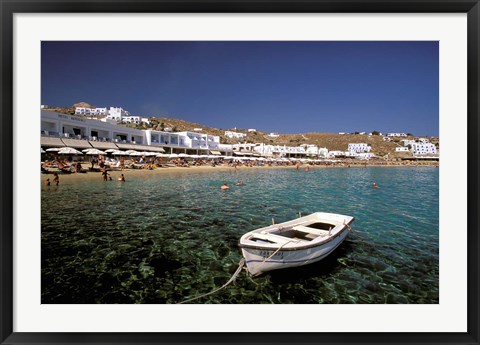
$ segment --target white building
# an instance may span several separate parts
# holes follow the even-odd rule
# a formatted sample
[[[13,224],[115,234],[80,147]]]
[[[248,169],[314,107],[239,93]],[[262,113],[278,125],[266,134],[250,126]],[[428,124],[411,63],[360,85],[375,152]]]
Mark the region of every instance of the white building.
[[[217,136],[215,136],[193,132],[186,131],[184,132],[176,132],[179,136],[179,142],[180,146],[185,146],[189,148],[200,149],[218,150],[218,147],[221,139]]]
[[[256,132],[256,129],[249,129],[246,131],[251,132]]]
[[[75,114],[78,115],[102,115],[104,116],[108,114],[107,108],[94,108],[80,107],[76,107],[75,110]]]
[[[107,118],[115,120],[118,122],[121,122],[123,117],[129,117],[130,115],[130,113],[122,108],[120,107],[110,107],[109,112],[108,110]]]
[[[434,144],[428,143],[414,143],[412,146],[412,150],[415,155],[435,154],[437,153],[436,147]]]
[[[229,131],[225,131],[225,136],[227,136],[229,138],[235,138],[239,139],[243,138],[247,136],[246,134],[237,132]]]
[[[78,149],[82,149],[95,147],[101,150],[114,149],[162,152],[169,151],[184,152],[188,150],[198,153],[220,155],[220,137],[192,132],[184,132],[174,133],[151,130],[141,130],[124,126],[78,116],[64,114],[53,111],[41,110],[41,146],[46,148],[51,147],[71,146]],[[231,151],[230,146],[223,146],[222,151],[226,153]]]
[[[341,157],[345,157],[348,153],[349,152],[341,151],[329,151],[328,156],[330,158]]]
[[[275,132],[271,132],[273,133],[269,133],[268,136],[274,138],[280,137],[279,136],[279,134]]]
[[[256,143],[254,149],[255,152],[263,156],[287,157],[294,156],[306,156],[307,153],[305,147],[302,146],[294,147],[283,145],[275,145],[260,143]]]
[[[141,144],[145,143],[145,133],[144,131],[111,124],[111,123],[70,115],[63,114],[53,111],[41,110],[41,130],[43,137],[62,138],[71,141],[72,147],[79,147],[75,145],[82,141],[86,147],[92,147],[86,144],[87,141],[96,142],[123,143],[123,144],[132,143]],[[106,148],[116,148],[111,145],[105,145],[99,149]]]
[[[375,155],[373,153],[369,152],[363,152],[361,153],[357,153],[356,159],[368,160],[369,159],[373,158]]]
[[[397,152],[409,152],[409,151],[408,147],[396,147],[395,150]]]
[[[120,122],[126,123],[133,124],[131,123],[138,124],[143,123],[150,124],[150,120],[148,118],[137,116],[122,116],[122,121]]]
[[[140,124],[140,116],[125,116],[121,119],[123,123],[130,123]]]
[[[387,136],[392,137],[407,137],[407,134],[405,133],[387,133]]]
[[[235,152],[249,152],[253,153],[255,152],[254,148],[256,147],[256,144],[252,144],[245,143],[241,144],[233,144],[232,147],[232,151]]]
[[[414,146],[412,145],[416,143],[416,141],[415,140],[405,139],[400,141],[404,143],[402,144],[406,147],[410,145],[410,146]]]
[[[371,148],[368,144],[364,143],[349,143],[348,146],[348,151],[351,152],[361,153],[362,152],[370,152]]]
[[[304,144],[300,146],[305,148],[305,153],[308,155],[312,156],[316,156],[325,158],[328,157],[328,149],[326,148],[319,148],[315,145],[311,144]]]
[[[430,143],[430,140],[427,138],[417,138],[416,141],[420,143],[423,143],[427,144],[425,143]]]

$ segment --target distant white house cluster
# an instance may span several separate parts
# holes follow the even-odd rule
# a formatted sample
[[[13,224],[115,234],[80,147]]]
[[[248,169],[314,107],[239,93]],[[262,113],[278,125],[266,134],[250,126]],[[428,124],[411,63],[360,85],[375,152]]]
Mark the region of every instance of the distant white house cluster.
[[[247,135],[243,133],[231,131],[225,131],[224,133],[226,137],[233,139],[241,139],[246,137]]]
[[[387,133],[387,137],[407,137],[407,134],[405,133]]]
[[[76,107],[75,112],[76,115],[89,116],[105,116],[105,121],[108,122],[126,123],[133,124],[131,123],[138,124],[143,123],[150,124],[149,118],[137,116],[133,116],[127,111],[120,107],[100,108]]]
[[[425,138],[418,138],[416,139],[408,139],[401,140],[404,146],[397,147],[395,152],[411,152],[415,155],[433,155],[437,154],[437,149],[434,144],[430,143],[429,139]]]

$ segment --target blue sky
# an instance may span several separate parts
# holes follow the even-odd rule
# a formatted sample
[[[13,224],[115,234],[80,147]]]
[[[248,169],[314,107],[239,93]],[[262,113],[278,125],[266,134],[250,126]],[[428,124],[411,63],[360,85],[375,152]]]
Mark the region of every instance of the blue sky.
[[[385,132],[408,132],[417,135],[438,135],[439,115],[438,103],[439,75],[438,42],[393,42],[239,41],[216,42],[210,41],[186,42],[88,42],[71,41],[67,42],[42,42],[41,81],[41,104],[67,107],[81,101],[100,107],[118,106],[127,110],[133,115],[165,117],[173,117],[221,129],[240,128],[282,133],[378,131]]]

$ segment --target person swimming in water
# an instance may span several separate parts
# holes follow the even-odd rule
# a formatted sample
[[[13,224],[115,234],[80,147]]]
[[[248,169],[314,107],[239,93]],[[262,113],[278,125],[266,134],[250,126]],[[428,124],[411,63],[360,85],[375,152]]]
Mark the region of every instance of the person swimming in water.
[[[230,188],[227,183],[226,181],[220,188],[220,189],[225,190],[229,189]]]

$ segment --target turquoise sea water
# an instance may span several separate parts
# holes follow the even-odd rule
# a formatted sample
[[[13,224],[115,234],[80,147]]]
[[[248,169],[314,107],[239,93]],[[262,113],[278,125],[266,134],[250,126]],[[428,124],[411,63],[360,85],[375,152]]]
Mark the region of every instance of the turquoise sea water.
[[[354,216],[353,230],[342,245],[325,260],[299,268],[280,270],[252,279],[243,271],[234,283],[221,291],[191,303],[253,304],[271,303],[439,303],[439,169],[431,167],[383,167],[314,169],[307,172],[291,169],[256,169],[198,172],[140,175],[126,173],[127,182],[109,181],[86,179],[58,186],[42,186],[41,213],[42,243],[42,303],[175,303],[212,291],[227,282],[238,266],[242,254],[236,245],[241,235],[248,231],[271,224],[272,219],[281,222],[317,211],[340,213]],[[231,190],[223,191],[218,188],[225,181],[231,185]],[[232,185],[239,180],[246,182],[242,187]],[[380,188],[371,187],[375,180]]]

